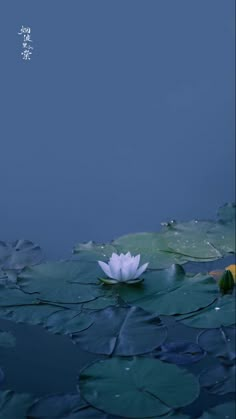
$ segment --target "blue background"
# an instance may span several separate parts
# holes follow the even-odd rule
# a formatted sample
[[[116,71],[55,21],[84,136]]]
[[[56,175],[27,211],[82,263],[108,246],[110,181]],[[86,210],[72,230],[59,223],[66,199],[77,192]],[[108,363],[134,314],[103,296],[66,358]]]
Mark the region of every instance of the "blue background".
[[[25,238],[38,242],[49,257],[62,257],[69,253],[74,243],[88,240],[107,241],[125,233],[158,230],[160,222],[169,219],[214,218],[217,207],[234,198],[234,0],[1,0],[0,11],[1,76],[0,104],[1,108],[0,139],[0,201],[1,240]],[[21,60],[22,38],[17,34],[22,25],[30,26],[34,49],[31,61]]]

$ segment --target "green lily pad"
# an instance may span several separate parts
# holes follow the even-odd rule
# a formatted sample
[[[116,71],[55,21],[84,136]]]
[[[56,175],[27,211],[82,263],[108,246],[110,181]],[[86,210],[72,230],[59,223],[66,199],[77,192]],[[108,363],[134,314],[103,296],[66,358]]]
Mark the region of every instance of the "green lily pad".
[[[192,314],[193,315],[181,318],[180,316],[179,320],[188,326],[192,327],[201,328],[218,328],[224,326],[230,326],[235,324],[235,295],[226,295],[219,298],[212,304],[204,309]]]
[[[13,347],[15,346],[15,342],[16,342],[15,338],[12,334],[12,333],[8,331],[4,331],[0,330],[0,347],[8,348]]]
[[[25,419],[26,417],[26,413],[28,409],[33,402],[33,400],[34,400],[32,396],[28,394],[19,394],[12,392],[14,391],[7,390],[5,391],[0,391],[0,415],[1,419]]]
[[[27,415],[33,418],[51,418],[56,417],[57,419],[61,419],[73,417],[73,411],[77,410],[81,404],[80,398],[78,394],[55,394],[57,395],[52,395],[41,398],[35,401],[33,405],[28,409]]]
[[[135,305],[139,306],[145,310],[161,315],[174,315],[194,312],[210,304],[215,301],[218,295],[218,288],[213,278],[206,276],[197,276],[195,277],[186,279],[185,281],[178,281],[169,288],[161,292],[156,292],[149,296],[135,301]]]
[[[0,318],[6,319],[18,323],[27,323],[35,325],[44,325],[50,315],[58,311],[60,307],[44,304],[34,304],[30,305],[23,305],[8,307],[0,311]]]
[[[190,373],[173,365],[156,360],[140,357],[125,359],[115,357],[110,359],[96,362],[83,370],[80,375],[79,384],[81,393],[85,400],[91,405],[108,413],[133,418],[153,417],[166,414],[174,408],[185,406],[189,404],[197,398],[199,394],[199,385],[197,379]]]
[[[28,304],[37,304],[38,300],[37,298],[37,294],[28,294],[17,288],[6,288],[2,285],[0,285],[0,307],[14,306]]]
[[[60,303],[82,303],[90,301],[101,295],[101,293],[98,286],[93,285],[89,285],[85,283],[79,282],[79,275],[81,271],[80,262],[74,262],[70,261],[68,262],[54,262],[41,264],[34,267],[27,268],[22,272],[18,278],[19,285],[25,292],[32,293],[37,293],[38,299],[49,302]],[[89,264],[87,274],[89,273]]]
[[[202,221],[194,220],[189,222],[179,223],[174,223],[170,225],[167,225],[163,231],[164,236],[169,249],[173,252],[175,252],[184,256],[190,261],[210,261],[218,259],[222,257],[222,255],[219,250],[214,247],[210,242],[207,235],[208,231],[216,224],[210,221]]]
[[[116,417],[108,415],[105,413],[90,406],[85,402],[80,399],[78,393],[74,394],[57,394],[48,396],[41,398],[34,403],[28,411],[28,417],[34,419],[51,419],[54,417],[58,419],[116,419]]]
[[[219,220],[220,221],[226,223],[235,223],[236,217],[236,207],[235,203],[226,203],[226,204],[219,208],[217,215]]]
[[[89,314],[84,314],[80,312],[68,309],[64,309],[55,312],[48,317],[45,326],[50,332],[62,334],[66,334],[70,335],[76,333],[86,330],[92,325],[93,321]]]
[[[80,243],[74,246],[73,251],[73,253],[77,256],[79,260],[86,261],[92,261],[96,262],[99,260],[103,261],[109,259],[111,256],[113,252],[117,254],[117,250],[116,247],[109,243],[105,244],[96,243],[92,241],[90,241],[86,243]]]
[[[198,419],[235,419],[236,413],[236,406],[235,402],[230,402],[222,404],[221,404],[214,407],[203,413],[201,417]]]
[[[103,290],[110,289],[116,293],[126,302],[130,303],[135,302],[145,297],[153,295],[157,293],[168,293],[170,289],[175,288],[185,283],[183,282],[189,280],[189,279],[181,265],[171,265],[168,269],[157,271],[149,271],[142,274],[143,281],[132,286],[128,285],[124,283],[105,287],[104,285]]]
[[[218,358],[225,363],[234,361],[236,358],[236,332],[235,327],[222,327],[218,329],[203,330],[198,337],[198,342],[200,346],[210,354]]]
[[[216,223],[218,224],[214,225],[208,233],[208,237],[209,241],[214,247],[218,249],[223,256],[228,254],[229,253],[235,253],[236,249],[235,246],[235,226],[236,225],[232,224]]]
[[[40,263],[42,260],[42,253],[40,247],[32,242],[27,240],[18,240],[13,242],[6,242],[0,241],[0,266],[3,270],[12,269],[22,269],[26,266],[34,265]]]
[[[4,270],[0,269],[0,285],[9,285],[16,284],[17,280],[17,276],[19,272],[18,270]]]
[[[83,304],[83,308],[89,309],[92,310],[99,310],[104,309],[110,306],[114,306],[118,305],[118,303],[117,296],[108,295],[104,295],[104,296],[96,298],[95,300]]]
[[[206,353],[200,346],[195,343],[184,341],[165,343],[153,353],[154,357],[164,361],[178,365],[193,364],[191,363],[197,362],[204,357]]]
[[[199,379],[200,385],[208,392],[212,394],[223,395],[230,393],[234,393],[236,389],[236,366],[229,366],[221,365],[217,367],[210,368],[200,374]]]
[[[124,253],[130,251],[132,255],[141,254],[141,264],[149,262],[148,268],[157,269],[162,269],[166,268],[175,263],[182,264],[188,260],[184,256],[172,252],[167,243],[162,233],[137,233],[133,234],[129,234],[116,239],[112,243],[117,249],[119,253],[123,252]]]
[[[93,323],[91,327],[86,331],[73,336],[73,338],[83,349],[93,353],[111,355],[111,354],[127,356],[150,352],[165,341],[167,334],[167,330],[158,317],[152,315],[137,307],[110,307],[103,310],[99,311],[92,315]]]

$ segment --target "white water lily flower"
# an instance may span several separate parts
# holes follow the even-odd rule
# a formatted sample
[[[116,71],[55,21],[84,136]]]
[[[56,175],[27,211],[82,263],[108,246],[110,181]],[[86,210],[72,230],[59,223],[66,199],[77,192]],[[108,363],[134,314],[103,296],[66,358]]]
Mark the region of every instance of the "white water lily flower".
[[[140,276],[147,268],[149,262],[144,264],[138,268],[140,261],[140,255],[135,256],[131,256],[130,252],[125,254],[121,253],[120,255],[113,253],[108,263],[102,261],[98,261],[98,263],[104,272],[105,272],[109,279],[105,279],[101,278],[102,281],[106,283],[113,284],[119,282],[132,283],[136,283],[141,281]]]

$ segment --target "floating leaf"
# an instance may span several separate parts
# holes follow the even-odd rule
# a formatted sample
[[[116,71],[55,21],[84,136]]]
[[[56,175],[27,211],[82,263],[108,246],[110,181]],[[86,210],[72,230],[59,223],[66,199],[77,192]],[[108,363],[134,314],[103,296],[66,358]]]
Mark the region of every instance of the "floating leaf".
[[[93,285],[88,285],[83,282],[82,275],[80,278],[81,269],[80,262],[70,261],[68,262],[54,262],[38,265],[34,267],[27,268],[19,275],[19,286],[26,292],[31,293],[36,292],[39,299],[49,302],[60,303],[81,303],[93,300],[94,299],[102,294],[97,286]],[[86,276],[91,275],[91,282],[95,279],[93,275],[93,271],[90,273],[88,265]]]
[[[236,406],[235,402],[230,402],[222,404],[221,404],[214,407],[203,413],[201,417],[198,419],[235,419],[236,413]]]
[[[38,303],[37,294],[29,294],[25,293],[21,290],[16,288],[6,288],[2,285],[0,285],[0,307],[14,306],[28,304],[36,304]]]
[[[5,391],[0,392],[0,418],[3,419],[25,419],[26,417],[26,413],[28,409],[33,402],[33,398],[31,395],[27,394],[19,394],[12,392],[14,391],[7,390]]]
[[[107,295],[100,297],[92,301],[88,302],[84,304],[83,305],[84,308],[92,310],[100,310],[106,308],[110,306],[118,305],[117,298],[116,296],[105,296]]]
[[[92,261],[105,260],[109,259],[111,257],[112,253],[117,253],[117,249],[113,245],[108,243],[107,244],[103,244],[92,242],[94,241],[90,241],[86,243],[80,243],[76,245],[73,249],[73,253],[79,258],[77,259],[84,261],[84,260],[88,261]]]
[[[200,346],[210,354],[218,358],[225,363],[234,361],[236,358],[236,332],[235,327],[222,327],[218,329],[203,330],[198,337],[198,342]]]
[[[218,293],[216,284],[213,278],[206,276],[195,276],[195,277],[186,279],[185,281],[176,281],[175,287],[172,283],[172,287],[162,293],[157,292],[152,295],[146,297],[135,301],[136,305],[148,311],[156,313],[160,315],[174,315],[194,312],[209,305],[216,300]]]
[[[206,353],[200,346],[194,343],[188,342],[184,342],[180,342],[168,343],[161,345],[160,349],[154,352],[154,356],[159,358],[160,360],[172,363],[179,365],[191,364],[198,361],[204,357]]]
[[[31,305],[26,305],[9,307],[2,309],[0,313],[0,317],[9,320],[19,323],[27,323],[31,324],[36,325],[44,324],[49,316],[54,313],[60,309],[60,307],[47,305],[48,304],[35,304]]]
[[[220,395],[224,395],[228,393],[235,392],[236,388],[236,384],[235,380],[236,376],[236,366],[230,366],[220,365],[220,366],[207,369],[207,370],[202,372],[199,377],[199,381],[201,386],[210,393]]]
[[[48,317],[46,323],[45,321],[45,326],[50,332],[71,335],[71,334],[80,332],[89,328],[93,322],[92,318],[88,314],[84,314],[80,312],[68,309],[64,309],[55,312]]]
[[[235,226],[236,225],[232,224],[216,223],[211,229],[208,233],[208,239],[214,247],[218,249],[220,253],[224,256],[228,254],[229,253],[235,253]]]
[[[175,223],[171,225],[167,225],[164,229],[163,234],[169,249],[173,252],[184,255],[189,260],[208,261],[215,260],[222,257],[221,253],[211,244],[208,238],[207,233],[215,224],[210,221],[200,221],[194,220],[189,222],[179,223]]]
[[[217,215],[219,219],[219,221],[226,223],[231,223],[235,222],[236,216],[236,207],[235,203],[226,203],[226,204],[219,208]]]
[[[151,315],[138,307],[110,307],[103,310],[99,311],[92,315],[93,323],[89,329],[74,336],[75,342],[80,344],[82,348],[90,352],[110,355],[112,354],[126,356],[146,353],[151,351],[162,343],[166,338],[167,330],[158,317]]]
[[[16,284],[17,280],[17,276],[19,272],[18,270],[4,270],[0,269],[0,285],[9,285]]]
[[[0,266],[3,270],[12,269],[22,269],[26,266],[34,265],[40,263],[42,260],[42,253],[40,247],[32,242],[27,240],[18,240],[13,242],[6,242],[0,241]]]
[[[112,243],[117,249],[119,253],[123,252],[124,253],[130,251],[132,255],[141,254],[141,263],[149,262],[148,268],[162,269],[166,268],[175,263],[184,264],[187,260],[185,257],[179,254],[174,253],[168,246],[164,237],[162,233],[135,233],[122,236],[112,242]]]
[[[222,326],[230,326],[235,324],[235,295],[226,295],[217,299],[214,303],[202,310],[197,311],[197,312],[192,314],[192,315],[180,318],[180,321],[187,325],[187,326],[199,328],[218,328]]]
[[[115,357],[104,361],[99,361],[84,369],[80,375],[80,379],[79,384],[82,395],[88,403],[97,408],[103,410],[108,413],[137,419],[138,418],[158,416],[170,412],[171,408],[176,408],[188,405],[199,396],[199,385],[197,380],[193,375],[182,369],[172,364],[163,363],[162,361],[146,358],[136,358],[124,359]]]
[[[81,403],[80,398],[78,394],[55,394],[57,395],[52,395],[41,398],[34,403],[30,408],[27,413],[27,415],[33,418],[47,418],[45,417],[51,418],[55,417],[59,419],[70,418],[70,415],[72,415],[74,410],[77,410]]]
[[[15,338],[12,334],[12,333],[8,331],[4,331],[0,330],[0,347],[8,348],[10,347],[14,347],[15,345]]]

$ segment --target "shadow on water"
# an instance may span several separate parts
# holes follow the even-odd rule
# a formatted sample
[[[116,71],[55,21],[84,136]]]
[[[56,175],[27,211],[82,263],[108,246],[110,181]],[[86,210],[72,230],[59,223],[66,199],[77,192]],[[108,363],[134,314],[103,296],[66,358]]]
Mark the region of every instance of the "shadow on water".
[[[76,378],[80,370],[88,363],[99,358],[98,356],[83,351],[67,337],[62,335],[55,335],[48,332],[40,326],[33,326],[25,324],[19,324],[6,320],[0,320],[0,329],[6,331],[10,331],[14,336],[16,340],[16,346],[12,348],[0,348],[0,365],[4,369],[5,379],[0,388],[3,389],[10,389],[19,392],[33,393],[37,396],[46,395],[50,393],[67,393],[76,391]]]

